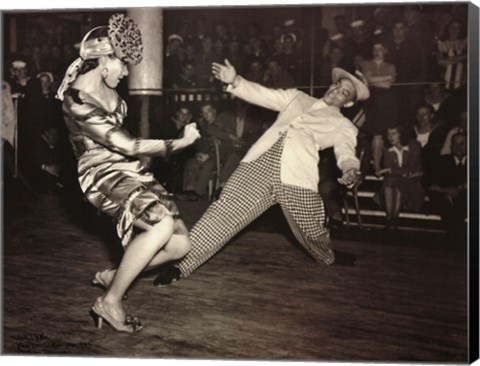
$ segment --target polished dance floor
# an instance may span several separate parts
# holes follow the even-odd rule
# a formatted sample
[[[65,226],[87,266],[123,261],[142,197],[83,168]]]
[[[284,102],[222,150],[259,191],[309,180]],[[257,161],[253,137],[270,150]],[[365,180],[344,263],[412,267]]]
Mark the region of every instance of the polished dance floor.
[[[157,288],[151,285],[156,273],[144,274],[130,289],[126,305],[128,311],[140,317],[145,326],[142,332],[132,335],[117,333],[107,326],[95,329],[89,310],[101,290],[89,285],[94,272],[117,265],[122,253],[111,223],[106,217],[96,215],[82,200],[65,201],[60,195],[51,194],[39,197],[32,201],[4,197],[3,258],[3,354],[31,354],[200,359],[339,361],[422,361],[467,363],[467,252],[464,238],[447,239],[444,234],[347,230],[332,234],[336,248],[357,255],[358,261],[354,267],[328,267],[316,264],[296,245],[278,209],[271,209],[189,278],[166,288]],[[179,206],[189,227],[196,221],[206,206],[207,202],[182,202]]]

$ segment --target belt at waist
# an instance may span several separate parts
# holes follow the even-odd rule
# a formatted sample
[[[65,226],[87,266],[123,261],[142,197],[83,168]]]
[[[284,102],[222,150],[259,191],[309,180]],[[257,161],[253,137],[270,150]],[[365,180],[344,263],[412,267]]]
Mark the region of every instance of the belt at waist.
[[[73,151],[74,153],[77,158],[81,156],[87,151],[89,150],[103,148],[103,146],[91,140],[90,140],[83,138],[78,138],[76,139],[71,139],[70,141],[72,145]]]

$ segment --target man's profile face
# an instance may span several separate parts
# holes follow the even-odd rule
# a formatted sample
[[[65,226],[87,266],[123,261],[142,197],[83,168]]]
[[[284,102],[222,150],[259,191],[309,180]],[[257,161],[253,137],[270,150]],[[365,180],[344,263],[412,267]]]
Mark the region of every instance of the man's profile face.
[[[323,99],[326,104],[330,106],[343,107],[348,103],[353,102],[356,98],[356,91],[353,83],[350,79],[342,78],[337,81],[330,86],[324,95]]]

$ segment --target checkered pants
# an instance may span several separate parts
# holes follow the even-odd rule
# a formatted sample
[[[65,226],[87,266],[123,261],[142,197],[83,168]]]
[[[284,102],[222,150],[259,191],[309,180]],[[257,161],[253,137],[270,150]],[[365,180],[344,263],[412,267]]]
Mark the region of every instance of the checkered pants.
[[[296,238],[317,262],[322,262],[328,265],[334,263],[334,256],[330,246],[330,240],[328,231],[325,227],[325,213],[323,201],[317,192],[297,186],[282,184],[280,180],[280,163],[285,135],[284,133],[272,147],[253,162],[246,163],[242,162],[229,179],[218,200],[211,205],[195,225],[190,232],[192,247],[191,251],[176,264],[182,273],[182,277],[186,277],[197,268],[211,257],[239,232],[274,204],[279,204]]]

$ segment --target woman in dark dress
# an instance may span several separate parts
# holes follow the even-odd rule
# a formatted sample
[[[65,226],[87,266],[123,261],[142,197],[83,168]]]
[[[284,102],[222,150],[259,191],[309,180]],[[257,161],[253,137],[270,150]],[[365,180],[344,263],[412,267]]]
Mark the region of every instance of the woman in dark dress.
[[[387,228],[396,228],[399,215],[401,210],[411,212],[419,212],[423,206],[425,194],[421,181],[423,174],[420,143],[414,139],[407,140],[401,127],[393,127],[387,129],[386,135],[387,143],[384,150],[383,167],[378,173],[385,176],[381,189],[381,193],[386,212],[387,224]]]

